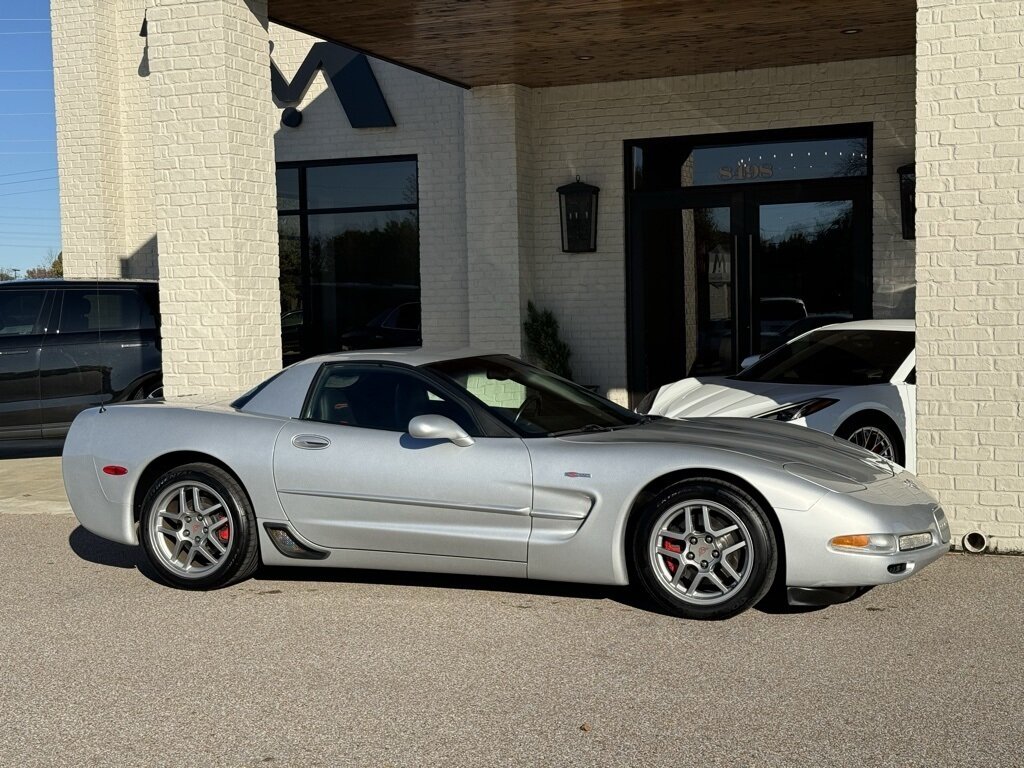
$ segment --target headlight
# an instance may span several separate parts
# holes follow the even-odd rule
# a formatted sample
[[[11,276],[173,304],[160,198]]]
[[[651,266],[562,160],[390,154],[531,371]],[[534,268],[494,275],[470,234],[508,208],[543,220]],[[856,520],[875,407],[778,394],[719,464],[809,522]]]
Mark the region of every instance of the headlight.
[[[895,536],[888,534],[858,534],[854,535],[845,535],[832,538],[829,542],[829,546],[835,549],[880,554],[894,554],[897,550],[897,542]]]
[[[779,408],[760,415],[755,418],[769,419],[787,422],[806,417],[838,402],[836,399],[824,398],[815,398]]]
[[[648,393],[640,402],[635,409],[637,413],[646,415],[648,414],[655,400],[660,388],[656,388]]]

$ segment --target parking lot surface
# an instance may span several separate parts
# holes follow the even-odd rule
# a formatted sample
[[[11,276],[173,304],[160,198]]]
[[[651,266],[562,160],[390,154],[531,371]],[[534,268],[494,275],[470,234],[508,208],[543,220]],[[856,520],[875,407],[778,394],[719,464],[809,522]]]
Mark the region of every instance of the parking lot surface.
[[[635,604],[627,590],[494,579],[292,569],[268,571],[253,580],[211,594],[178,591],[156,584],[139,551],[96,539],[67,514],[0,514],[0,766],[103,765],[331,766],[508,765],[887,766],[1020,765],[1024,731],[1024,598],[1024,558],[950,555],[908,582],[874,590],[853,603],[807,613],[749,612],[728,622],[694,623],[659,615]]]

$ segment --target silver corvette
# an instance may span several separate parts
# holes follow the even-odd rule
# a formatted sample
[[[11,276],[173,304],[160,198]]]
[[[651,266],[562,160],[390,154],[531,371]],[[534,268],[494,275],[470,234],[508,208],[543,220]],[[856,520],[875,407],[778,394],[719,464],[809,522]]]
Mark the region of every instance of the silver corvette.
[[[639,586],[664,610],[689,618],[726,618],[758,603],[771,590],[797,604],[823,604],[850,598],[866,587],[903,580],[948,551],[950,535],[942,509],[914,476],[883,458],[833,437],[781,423],[741,419],[672,420],[638,415],[564,380],[509,356],[402,350],[340,354],[311,359],[288,368],[230,404],[200,407],[144,401],[85,411],[74,421],[63,452],[64,481],[73,510],[84,528],[116,542],[142,546],[162,580],[181,588],[215,588],[249,577],[260,563],[440,572]]]

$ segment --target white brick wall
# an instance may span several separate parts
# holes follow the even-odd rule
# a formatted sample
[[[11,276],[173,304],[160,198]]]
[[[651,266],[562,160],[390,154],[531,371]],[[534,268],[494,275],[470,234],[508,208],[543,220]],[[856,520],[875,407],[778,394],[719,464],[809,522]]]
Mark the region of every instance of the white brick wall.
[[[522,86],[501,85],[475,89],[466,96],[465,124],[466,146],[466,180],[470,342],[476,347],[519,355],[522,351],[522,322],[529,283],[528,251],[530,240],[529,224],[532,220],[531,182],[533,145],[529,132],[531,125],[531,92]]]
[[[164,388],[168,396],[232,397],[280,369],[281,347],[275,174],[272,114],[266,109],[269,56],[265,0],[157,0],[149,13],[149,60],[152,93],[156,228],[159,252]]]
[[[122,141],[128,125],[119,107],[118,45],[116,8],[110,0],[52,0],[52,30],[63,248],[65,272],[69,277],[116,277],[120,275],[121,259],[125,251],[125,191],[122,175]]]
[[[917,308],[919,473],[939,493],[956,536],[977,528],[989,535],[997,551],[1024,551],[1024,404],[1024,49],[1024,2],[919,0],[917,58]]]

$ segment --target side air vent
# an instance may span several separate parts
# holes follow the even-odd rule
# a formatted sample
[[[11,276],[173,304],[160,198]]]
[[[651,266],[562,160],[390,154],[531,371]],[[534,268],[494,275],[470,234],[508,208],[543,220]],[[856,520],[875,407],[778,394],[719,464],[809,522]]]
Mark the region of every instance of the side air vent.
[[[314,549],[300,542],[292,534],[287,525],[280,523],[264,523],[264,527],[275,548],[284,556],[295,559],[306,559],[321,560],[328,557],[329,552]]]

